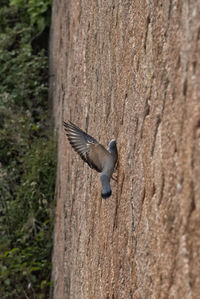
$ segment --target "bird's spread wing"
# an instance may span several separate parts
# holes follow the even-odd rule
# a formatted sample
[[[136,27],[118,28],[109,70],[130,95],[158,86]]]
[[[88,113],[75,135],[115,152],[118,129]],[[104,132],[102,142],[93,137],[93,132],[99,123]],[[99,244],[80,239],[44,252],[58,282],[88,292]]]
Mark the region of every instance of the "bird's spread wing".
[[[67,136],[70,143],[74,149],[89,166],[99,172],[101,172],[103,168],[103,161],[102,161],[104,156],[109,154],[105,148],[100,144],[97,141],[97,140],[83,131],[71,122],[66,123],[65,121],[64,123],[65,131],[67,132]]]

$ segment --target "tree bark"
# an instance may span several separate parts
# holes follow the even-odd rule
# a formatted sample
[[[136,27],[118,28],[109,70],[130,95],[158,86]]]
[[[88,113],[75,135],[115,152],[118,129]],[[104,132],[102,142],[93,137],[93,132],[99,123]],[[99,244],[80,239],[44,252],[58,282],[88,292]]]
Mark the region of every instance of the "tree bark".
[[[200,298],[200,2],[195,0],[129,1],[54,0],[53,7],[50,46],[50,94],[58,136],[57,202],[53,262],[54,298],[90,299],[99,298]],[[71,148],[67,140],[62,124],[63,120],[70,120],[93,136],[106,147],[112,138],[117,140],[119,159],[116,175],[117,182],[111,180],[112,196],[107,200],[101,199],[101,186],[98,173],[90,169]]]

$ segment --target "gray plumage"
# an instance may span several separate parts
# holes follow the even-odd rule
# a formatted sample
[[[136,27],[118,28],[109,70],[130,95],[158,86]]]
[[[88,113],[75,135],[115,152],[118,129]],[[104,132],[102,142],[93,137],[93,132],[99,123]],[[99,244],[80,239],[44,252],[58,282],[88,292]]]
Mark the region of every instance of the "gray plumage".
[[[114,169],[118,156],[116,142],[114,139],[110,141],[109,146],[107,151],[105,147],[98,143],[97,140],[83,131],[71,122],[68,122],[64,122],[65,131],[67,136],[70,143],[73,148],[89,166],[99,172],[100,172],[100,179],[102,186],[102,197],[107,198],[112,195],[112,191],[110,185],[110,179],[112,176]]]

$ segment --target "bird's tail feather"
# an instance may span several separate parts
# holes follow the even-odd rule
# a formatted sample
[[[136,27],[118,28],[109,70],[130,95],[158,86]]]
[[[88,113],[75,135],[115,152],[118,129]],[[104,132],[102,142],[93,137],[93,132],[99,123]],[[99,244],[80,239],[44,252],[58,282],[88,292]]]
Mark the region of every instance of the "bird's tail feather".
[[[111,196],[112,192],[110,185],[110,179],[108,178],[109,177],[103,174],[100,174],[100,178],[102,186],[102,198],[106,199],[107,198]]]

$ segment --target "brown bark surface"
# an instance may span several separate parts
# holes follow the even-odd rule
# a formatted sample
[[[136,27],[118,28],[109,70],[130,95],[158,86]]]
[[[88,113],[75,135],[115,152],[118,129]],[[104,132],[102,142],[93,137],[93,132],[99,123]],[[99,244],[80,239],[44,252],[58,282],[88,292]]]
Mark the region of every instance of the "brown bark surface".
[[[50,94],[58,135],[57,201],[53,261],[54,299],[131,298],[200,298],[200,1],[194,0],[136,1],[120,0],[54,0],[50,46]],[[113,195],[107,200],[101,199],[101,187],[98,173],[90,169],[71,148],[68,142],[61,121],[69,119],[107,146],[112,137],[117,139],[119,158],[117,172],[117,182],[111,181]]]

